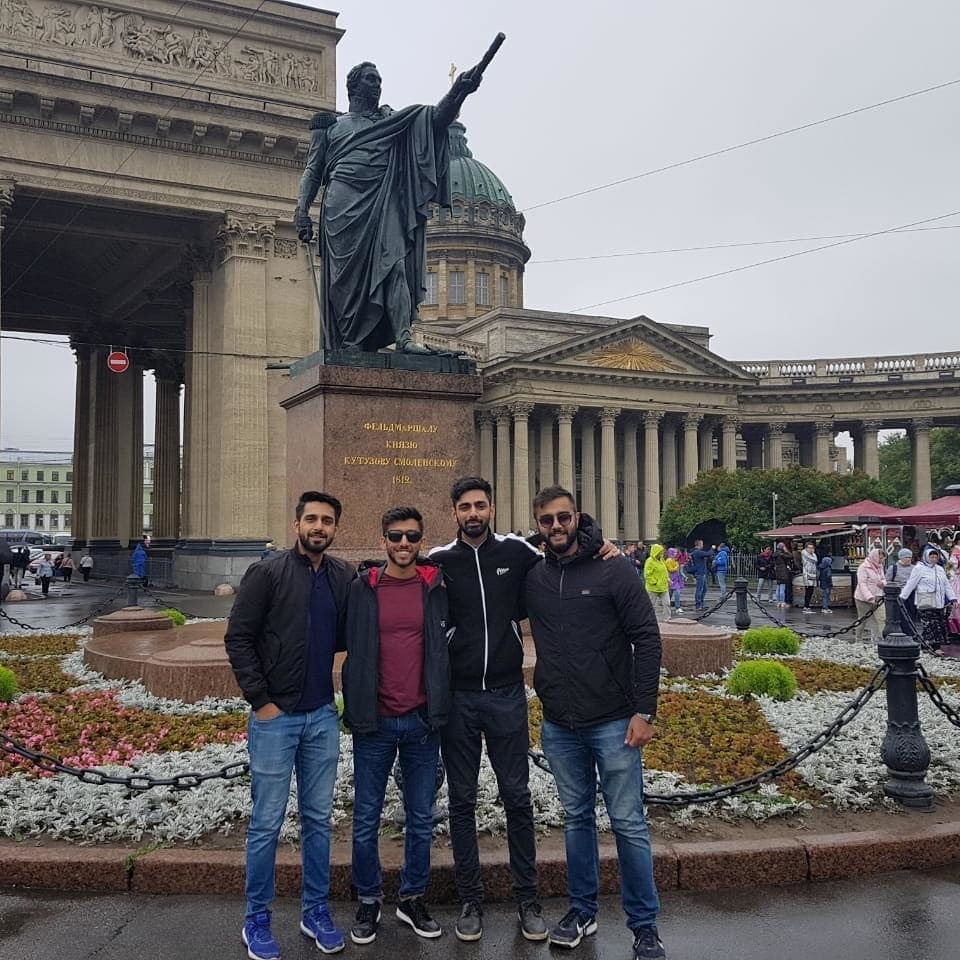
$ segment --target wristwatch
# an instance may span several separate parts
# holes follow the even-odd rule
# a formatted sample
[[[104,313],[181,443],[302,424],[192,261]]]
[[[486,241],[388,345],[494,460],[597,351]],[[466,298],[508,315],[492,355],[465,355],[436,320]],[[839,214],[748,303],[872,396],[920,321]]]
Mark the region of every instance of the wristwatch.
[[[637,712],[635,715],[639,717],[649,724],[653,724],[655,722],[656,716],[655,714]]]

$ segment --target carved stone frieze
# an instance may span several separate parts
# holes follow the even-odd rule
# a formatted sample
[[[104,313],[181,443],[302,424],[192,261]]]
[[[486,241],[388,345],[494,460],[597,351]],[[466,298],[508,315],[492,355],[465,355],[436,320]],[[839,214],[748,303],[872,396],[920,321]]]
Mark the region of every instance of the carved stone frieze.
[[[224,262],[232,257],[250,257],[261,258],[266,256],[274,239],[275,223],[246,218],[234,213],[226,213],[223,227],[217,233],[216,240],[221,253],[221,261]]]
[[[204,72],[241,81],[311,93],[319,93],[321,80],[319,58],[295,49],[255,45],[245,39],[201,27],[192,30],[156,17],[116,10],[104,6],[67,2],[50,3],[37,0],[0,0],[0,34],[27,41],[38,41],[70,48],[82,48],[189,72]]]
[[[296,259],[298,244],[296,240],[284,238],[275,238],[273,244],[273,251],[274,257],[285,259]]]

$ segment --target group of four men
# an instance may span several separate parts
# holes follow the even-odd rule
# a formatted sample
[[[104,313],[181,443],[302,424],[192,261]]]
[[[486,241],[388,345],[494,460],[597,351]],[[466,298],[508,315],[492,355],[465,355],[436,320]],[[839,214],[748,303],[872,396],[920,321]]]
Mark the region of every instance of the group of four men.
[[[510,867],[522,936],[571,949],[597,930],[599,879],[596,813],[597,775],[618,846],[623,904],[638,960],[665,957],[655,924],[659,908],[643,801],[641,748],[654,734],[661,640],[650,602],[630,566],[561,487],[545,488],[533,501],[544,552],[519,536],[495,534],[491,486],[479,476],[456,481],[451,496],[457,539],[420,557],[424,521],[416,507],[392,507],[382,517],[383,560],[354,567],[328,553],[341,518],[341,503],[329,494],[308,490],[296,505],[295,546],[249,567],[231,612],[225,642],[234,672],[251,709],[248,732],[253,807],[247,836],[244,942],[251,960],[276,960],[281,952],[270,926],[277,844],[286,809],[292,771],[296,770],[303,866],[301,930],[326,954],[340,951],[345,942],[328,909],[331,816],[339,753],[339,729],[332,670],[335,650],[347,649],[342,672],[344,719],[353,736],[354,796],[352,870],[359,905],[349,938],[358,945],[375,941],[384,903],[378,837],[388,777],[398,757],[403,785],[405,841],[396,916],[425,939],[442,933],[426,905],[438,764],[441,750],[448,782],[450,831],[461,910],[454,933],[468,942],[482,938],[484,897],[476,825],[478,778],[484,741],[506,815]],[[537,653],[534,683],[543,707],[542,742],[564,811],[570,910],[549,932],[538,899],[535,830],[529,784],[529,741],[520,620],[529,616]]]

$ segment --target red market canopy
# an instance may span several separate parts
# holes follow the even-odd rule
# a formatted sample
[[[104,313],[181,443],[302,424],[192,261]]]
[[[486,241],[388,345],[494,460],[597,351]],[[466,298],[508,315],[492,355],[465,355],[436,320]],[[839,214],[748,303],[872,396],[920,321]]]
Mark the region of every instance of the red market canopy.
[[[816,539],[824,537],[845,534],[853,532],[850,527],[843,525],[805,524],[793,524],[783,527],[759,532],[756,536],[769,539]]]
[[[899,522],[901,508],[891,507],[869,499],[865,499],[849,505],[800,516],[793,518],[796,523],[805,524],[840,523],[844,524],[874,522]]]
[[[903,510],[896,514],[896,521],[904,524],[915,525],[928,525],[933,527],[946,526],[954,526],[960,524],[960,496],[946,496]]]

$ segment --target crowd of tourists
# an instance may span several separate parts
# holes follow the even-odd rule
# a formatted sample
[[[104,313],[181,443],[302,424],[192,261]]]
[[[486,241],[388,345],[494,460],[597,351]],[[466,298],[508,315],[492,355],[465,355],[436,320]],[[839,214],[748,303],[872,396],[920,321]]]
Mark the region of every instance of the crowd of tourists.
[[[633,565],[651,598],[658,620],[663,621],[684,613],[682,596],[684,589],[691,585],[694,587],[694,611],[705,610],[705,599],[710,579],[718,587],[721,597],[727,593],[727,576],[730,566],[731,549],[724,543],[706,548],[702,540],[696,540],[689,551],[683,546],[666,546],[658,543],[648,546],[641,542],[626,545],[624,552]]]
[[[388,776],[398,761],[405,823],[403,860],[395,916],[426,940],[443,935],[426,902],[439,765],[445,765],[455,882],[461,905],[453,933],[464,942],[483,936],[484,889],[476,817],[481,752],[484,743],[506,815],[509,864],[521,935],[571,949],[598,931],[599,871],[596,801],[598,779],[616,840],[622,904],[637,960],[666,958],[656,927],[659,904],[643,801],[642,748],[654,736],[661,657],[660,632],[649,597],[630,563],[561,487],[546,487],[532,501],[538,541],[495,533],[491,484],[478,476],[457,480],[450,494],[456,538],[420,557],[425,527],[419,509],[395,506],[382,514],[381,559],[353,566],[330,554],[343,513],[340,501],[326,492],[307,491],[295,507],[293,548],[270,553],[246,570],[224,635],[227,653],[250,712],[248,724],[252,809],[247,835],[245,873],[246,908],[241,937],[251,960],[277,960],[282,952],[271,925],[277,848],[295,770],[301,832],[302,872],[300,931],[325,954],[342,951],[346,941],[329,908],[331,819],[340,741],[333,672],[335,651],[346,650],[341,673],[343,719],[353,740],[352,878],[359,902],[348,938],[360,946],[376,941],[385,898],[378,844]],[[549,928],[539,902],[533,810],[529,784],[529,729],[520,620],[528,617],[537,657],[533,683],[542,707],[541,741],[563,809],[569,910]]]

